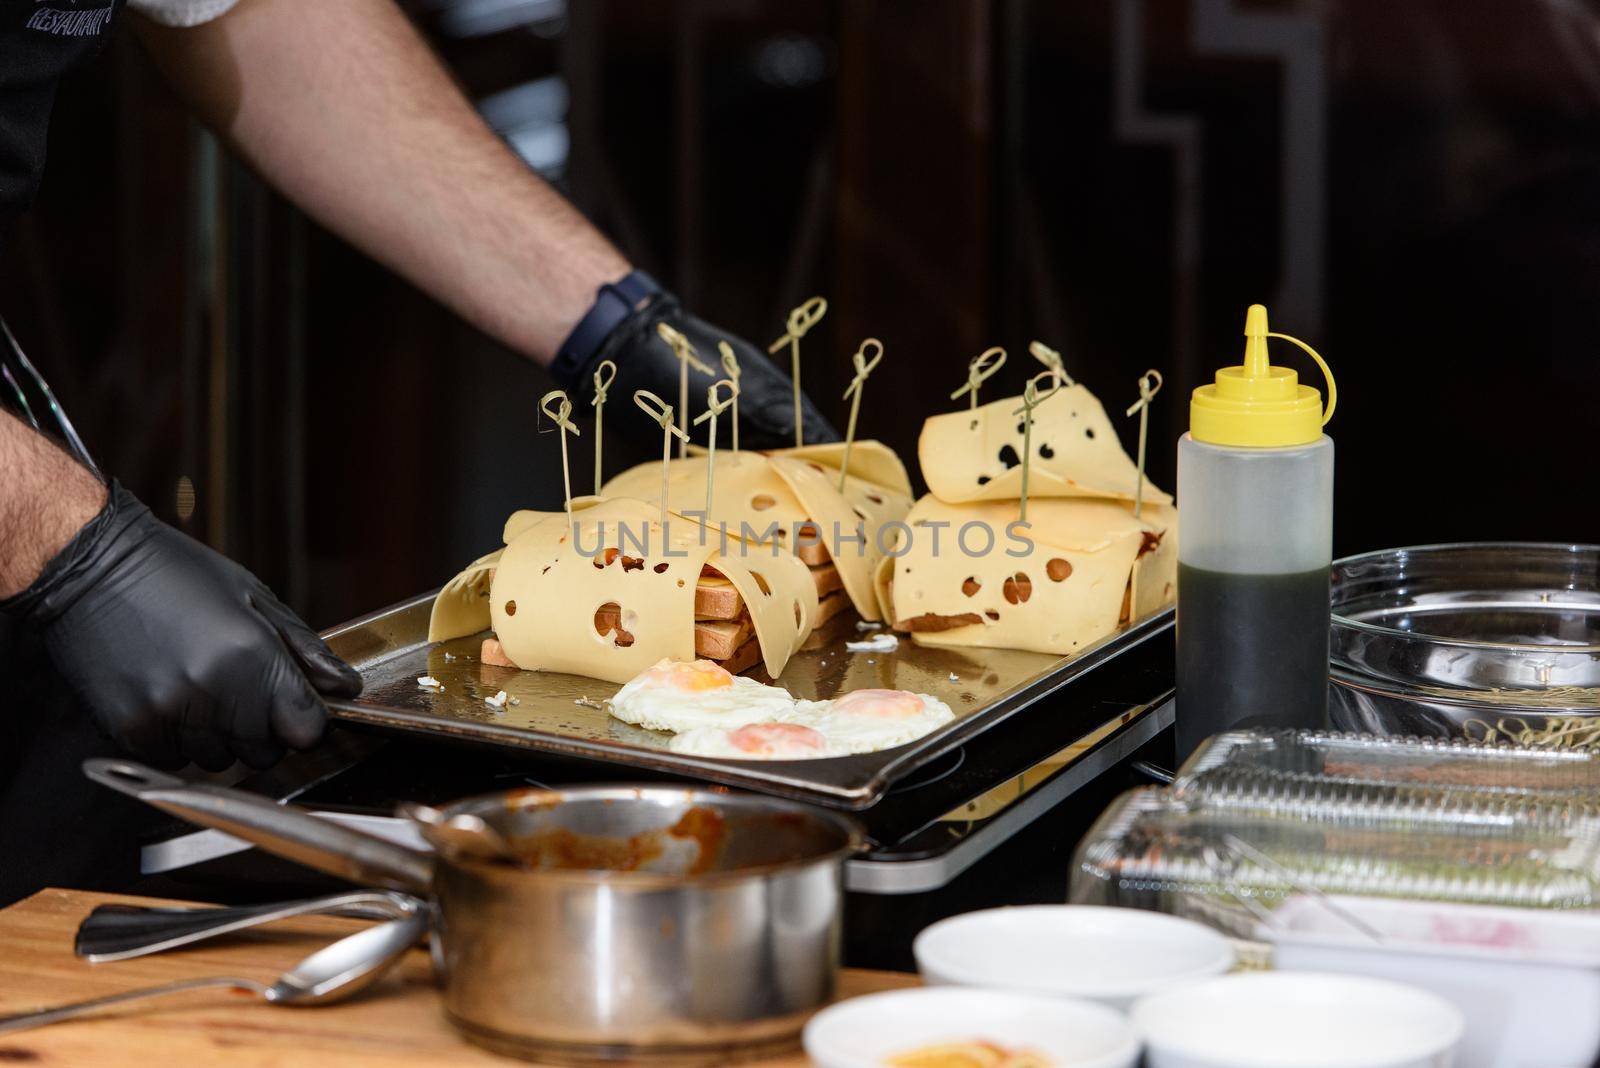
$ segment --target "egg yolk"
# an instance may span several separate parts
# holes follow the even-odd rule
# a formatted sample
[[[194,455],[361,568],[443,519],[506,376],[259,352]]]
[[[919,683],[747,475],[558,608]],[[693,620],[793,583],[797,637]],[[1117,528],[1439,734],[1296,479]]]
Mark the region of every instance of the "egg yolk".
[[[819,750],[825,745],[825,738],[814,729],[802,725],[779,723],[759,723],[738,728],[728,733],[728,741],[735,748],[754,755],[770,756],[781,751],[810,750]]]
[[[660,661],[646,672],[653,682],[678,691],[696,692],[730,687],[733,683],[732,674],[710,660],[701,659],[689,662]]]
[[[833,702],[832,711],[849,715],[882,719],[904,719],[919,715],[923,710],[924,704],[920,696],[905,691],[881,689],[860,689],[845,694]]]

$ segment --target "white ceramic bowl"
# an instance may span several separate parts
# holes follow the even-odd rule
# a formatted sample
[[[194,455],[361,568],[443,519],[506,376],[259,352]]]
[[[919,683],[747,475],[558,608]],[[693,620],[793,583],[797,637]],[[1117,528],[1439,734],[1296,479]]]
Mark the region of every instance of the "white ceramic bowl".
[[[1226,938],[1202,924],[1160,913],[1131,909],[1077,905],[1009,907],[964,914],[934,924],[920,933],[913,946],[920,973],[928,983],[983,987],[1087,998],[1124,1009],[1140,996],[1225,973],[1234,965],[1234,950]]]
[[[1449,1068],[1465,1027],[1461,1011],[1443,999],[1417,988],[1385,980],[1309,972],[1263,972],[1225,976],[1143,998],[1134,1005],[1130,1020],[1147,1045],[1147,1068]]]
[[[802,1034],[805,1051],[820,1068],[883,1068],[886,1058],[933,1044],[986,1039],[1012,1049],[1035,1049],[1049,1058],[1055,1068],[1135,1068],[1141,1050],[1131,1027],[1120,1014],[1095,1003],[1016,993],[949,987],[910,989],[864,996],[833,1005],[813,1017]]]

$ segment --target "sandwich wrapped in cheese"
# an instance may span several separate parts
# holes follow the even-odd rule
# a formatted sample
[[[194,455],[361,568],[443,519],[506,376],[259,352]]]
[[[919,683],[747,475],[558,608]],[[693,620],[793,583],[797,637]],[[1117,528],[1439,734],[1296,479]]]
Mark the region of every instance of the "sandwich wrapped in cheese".
[[[714,466],[715,480],[707,526],[760,545],[785,547],[809,567],[820,602],[812,625],[818,628],[851,604],[867,621],[880,619],[872,575],[895,532],[891,524],[904,518],[912,503],[910,483],[903,464],[892,451],[877,441],[854,442],[842,492],[838,484],[845,448],[840,442],[765,452],[718,450]],[[706,508],[706,456],[699,454],[672,461],[668,475],[668,508],[700,519]],[[652,461],[617,475],[602,487],[602,496],[658,500],[662,490],[661,464]]]
[[[932,494],[915,503],[899,540],[874,573],[883,617],[922,645],[1012,648],[1069,656],[1171,602],[1176,586],[1177,512],[1170,496],[1145,480],[1139,518],[1132,513],[1139,474],[1099,401],[1081,384],[1056,389],[1033,404],[1031,430],[1022,423],[1022,397],[1003,398],[975,409],[938,415],[925,421],[918,456]],[[1023,448],[1029,448],[1027,527],[1018,526]]]
[[[477,560],[442,589],[433,607],[428,640],[440,641],[477,634],[492,627],[496,638],[485,642],[485,660],[525,669],[564,672],[622,683],[661,660],[713,659],[735,674],[759,663],[776,677],[811,631],[818,605],[815,580],[804,563],[790,553],[722,533],[684,516],[670,515],[664,532],[659,506],[625,498],[575,500],[571,522],[565,513],[517,512],[506,522],[504,548]]]
[[[928,495],[913,507],[900,543],[880,564],[875,580],[883,611],[895,627],[923,645],[1013,648],[1064,655],[1080,652],[1129,621],[1144,617],[1170,601],[1175,591],[1177,512],[1171,505],[1145,503],[1139,519],[1125,502],[1072,498],[1029,500],[1027,529],[1016,527],[1017,501],[951,504]]]
[[[1032,452],[1028,488],[1030,502],[1047,497],[1089,497],[1132,501],[1138,472],[1098,399],[1081,384],[1062,387],[1036,403],[1029,444]],[[926,420],[919,442],[920,467],[932,494],[944,503],[957,504],[972,501],[1016,500],[1020,495],[1024,438],[1020,397],[1007,397],[976,408],[937,415]],[[1172,503],[1172,497],[1145,481],[1143,502]]]

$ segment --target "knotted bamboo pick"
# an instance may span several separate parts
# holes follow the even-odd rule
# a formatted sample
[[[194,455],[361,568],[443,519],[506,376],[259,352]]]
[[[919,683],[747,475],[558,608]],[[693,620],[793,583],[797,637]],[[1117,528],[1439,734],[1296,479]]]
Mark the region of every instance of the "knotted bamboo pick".
[[[582,436],[579,428],[571,422],[572,403],[563,390],[558,389],[549,392],[540,399],[539,408],[546,415],[550,416],[555,423],[560,434],[565,502],[565,508],[570,528],[573,524],[572,514],[569,461],[566,437],[568,432],[576,436]],[[554,400],[559,402],[553,411],[550,405]]]
[[[740,369],[736,355],[731,345],[724,339],[718,342],[721,362],[727,378],[733,385],[732,410],[732,450],[739,452],[739,425],[738,404]]]
[[[828,307],[826,299],[815,295],[791,311],[788,317],[786,333],[767,347],[769,354],[775,354],[787,343],[791,348],[791,374],[793,386],[795,447],[801,447],[803,442],[802,397],[799,348],[800,339],[824,317]]]
[[[1027,382],[1023,395],[1023,406],[1012,413],[1023,415],[1024,445],[1021,461],[1022,472],[1019,499],[1019,522],[1026,522],[1026,515],[1029,475],[1032,455],[1031,436],[1034,409],[1061,387],[1055,372],[1047,371],[1036,375]],[[1039,384],[1046,379],[1051,379],[1050,389],[1041,396],[1039,392]]]
[[[1127,409],[1125,414],[1130,417],[1138,411],[1140,419],[1137,465],[1138,472],[1136,484],[1134,517],[1140,517],[1142,510],[1142,491],[1144,482],[1149,409],[1150,402],[1159,391],[1163,383],[1162,377],[1156,369],[1149,369],[1138,381],[1139,400]]]
[[[1074,386],[1074,382],[1066,372],[1060,353],[1039,341],[1030,341],[1029,352],[1049,369],[1055,379],[1055,386]]]
[[[707,376],[715,374],[712,368],[702,361],[695,352],[692,345],[683,334],[665,322],[658,322],[657,327],[658,335],[669,344],[680,363],[679,388],[679,402],[677,412],[677,427],[680,432],[679,457],[685,457],[689,438],[686,432],[688,414],[688,373],[691,366]]]
[[[616,364],[607,358],[599,364],[593,375],[594,395],[591,403],[595,410],[594,494],[598,496],[601,492],[602,480],[602,448],[603,410],[609,388],[616,375]]]
[[[851,401],[850,413],[847,425],[838,491],[843,492],[845,485],[864,383],[883,357],[883,345],[877,338],[866,338],[861,344],[852,359],[856,375],[842,397]],[[869,351],[873,353],[869,359],[867,355]]]
[[[969,408],[974,409],[978,406],[978,394],[980,385],[1002,368],[1007,358],[1006,349],[996,346],[988,349],[969,362],[967,383],[949,396],[954,401],[964,394],[969,396]]]
[[[707,391],[707,410],[694,420],[695,425],[709,420],[709,445],[707,459],[705,514],[708,522],[711,511],[717,439],[716,428],[717,418],[723,410],[736,403],[738,388],[733,380],[723,379],[712,384]],[[719,390],[726,386],[729,396],[719,400]]]
[[[681,441],[687,441],[687,435],[675,425],[674,409],[655,394],[647,390],[637,390],[633,395],[634,402],[663,428],[662,488],[661,497],[661,521],[664,537],[667,524],[669,477],[671,454],[671,441],[673,436],[679,437]]]

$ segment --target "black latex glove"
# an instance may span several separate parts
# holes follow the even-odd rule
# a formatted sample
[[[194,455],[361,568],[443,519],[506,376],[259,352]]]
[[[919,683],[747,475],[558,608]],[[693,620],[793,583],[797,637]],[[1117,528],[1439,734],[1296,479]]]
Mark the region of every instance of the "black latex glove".
[[[74,538],[27,591],[0,605],[22,627],[34,630],[66,685],[112,739],[136,756],[171,768],[188,760],[208,770],[222,770],[238,759],[257,769],[272,765],[290,748],[308,748],[322,736],[327,713],[313,688],[329,695],[355,696],[362,680],[251,573],[155,518],[132,494],[113,482],[105,509]]]
[[[740,369],[739,386],[740,447],[747,450],[786,448],[794,445],[793,386],[790,378],[768,353],[687,313],[673,294],[660,292],[618,324],[590,360],[569,380],[561,383],[580,411],[592,401],[594,371],[604,359],[612,359],[618,370],[608,392],[608,412],[618,413],[607,419],[605,427],[659,448],[661,430],[642,413],[631,410],[633,392],[648,389],[676,408],[679,398],[679,362],[670,345],[658,335],[657,323],[665,322],[688,338],[700,360],[715,371],[714,377],[689,368],[689,422],[707,409],[707,389],[724,374],[717,342],[727,340],[733,349]],[[840,435],[807,397],[801,399],[806,444],[840,441]],[[719,444],[731,444],[730,417],[719,420]],[[691,435],[697,443],[705,444],[705,423]],[[778,355],[786,367],[789,357],[787,347]],[[627,413],[609,406],[614,403],[627,405]]]

